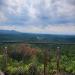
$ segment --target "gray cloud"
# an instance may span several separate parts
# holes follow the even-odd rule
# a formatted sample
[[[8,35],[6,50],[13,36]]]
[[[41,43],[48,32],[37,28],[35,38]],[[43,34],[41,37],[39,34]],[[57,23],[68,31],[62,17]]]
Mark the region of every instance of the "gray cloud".
[[[75,21],[74,21],[75,20],[75,0],[0,0],[0,20],[1,22],[0,22],[0,25],[4,24],[3,25],[9,25],[9,27],[13,25],[18,27],[16,30],[19,30],[20,31],[23,29],[20,26],[22,26],[23,25],[24,26],[24,29],[25,29],[25,27],[27,27],[27,29],[29,28],[32,28],[32,30],[29,30],[33,32],[41,32],[41,31],[44,32],[45,29],[45,32],[48,32],[50,30],[48,29],[48,27],[50,28],[51,27],[53,29],[53,28],[56,28],[56,26],[52,27],[55,24],[59,27],[57,28],[58,32],[61,32],[61,31],[59,31],[59,29],[58,28],[60,28],[61,29],[62,26],[64,26],[64,28],[63,29],[65,29],[65,26],[67,28],[67,25],[70,25],[66,23],[71,23],[71,24],[75,24]],[[70,30],[70,27],[72,28],[71,31],[72,31],[72,29],[73,29],[73,32],[74,32],[74,29],[75,27],[73,28],[73,26],[71,27],[71,25],[69,26],[69,29],[67,31],[69,31]],[[44,28],[44,31],[42,27],[46,27]],[[40,27],[36,28],[37,27],[37,25]],[[19,27],[22,29],[20,30]],[[28,30],[25,30],[25,32]],[[47,29],[49,30],[47,31]],[[18,26],[19,25],[19,27]],[[61,25],[63,25],[61,26]],[[8,29],[8,27],[7,28]],[[12,29],[12,28],[11,28]],[[24,30],[23,30],[24,31]],[[33,30],[33,31],[32,31]],[[38,31],[39,30],[39,31]]]
[[[68,3],[75,6],[75,0],[67,0]]]

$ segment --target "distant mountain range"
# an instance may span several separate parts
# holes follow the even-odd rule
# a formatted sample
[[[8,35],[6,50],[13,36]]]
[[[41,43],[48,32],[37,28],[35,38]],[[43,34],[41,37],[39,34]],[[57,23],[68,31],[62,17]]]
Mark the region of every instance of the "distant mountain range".
[[[0,30],[0,34],[18,34],[21,33],[14,30]]]
[[[27,33],[23,33],[12,30],[0,30],[0,42],[4,42],[7,41],[5,42],[10,41],[14,41],[19,42],[19,41],[23,42],[21,41],[25,42],[23,41],[28,42],[49,42],[54,43],[52,42],[61,43],[75,43],[75,35],[59,35],[45,34],[39,34]]]

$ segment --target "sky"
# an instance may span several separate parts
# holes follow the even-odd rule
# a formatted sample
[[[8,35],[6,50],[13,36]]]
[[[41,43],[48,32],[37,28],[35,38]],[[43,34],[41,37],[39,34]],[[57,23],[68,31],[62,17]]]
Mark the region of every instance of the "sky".
[[[50,34],[62,34],[71,35],[75,35],[75,0],[0,0],[0,30],[15,30],[20,32],[31,33],[40,33],[45,34],[43,33],[47,34],[45,33]]]

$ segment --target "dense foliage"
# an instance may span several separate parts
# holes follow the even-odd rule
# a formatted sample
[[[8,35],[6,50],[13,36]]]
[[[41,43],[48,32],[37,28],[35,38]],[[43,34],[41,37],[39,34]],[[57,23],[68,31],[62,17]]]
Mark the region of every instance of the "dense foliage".
[[[62,45],[58,44],[60,45],[43,44],[10,44],[12,45],[8,44],[6,45],[0,45],[0,70],[1,70],[5,71],[9,73],[9,75],[15,75],[22,74],[29,75],[33,75],[32,72],[33,71],[40,75],[43,74],[44,70],[45,53],[46,52],[48,51],[48,64],[47,69],[48,67],[48,73],[52,73],[51,74],[55,72],[56,72],[57,69],[56,60],[57,62],[56,57],[57,46],[61,47],[60,48],[60,62],[59,67],[60,65],[60,70],[65,72],[74,73],[75,75],[75,45],[70,45],[72,44],[68,45]],[[7,52],[7,63],[5,69],[4,66],[4,61],[5,63],[4,58],[4,47],[6,46],[8,47]]]

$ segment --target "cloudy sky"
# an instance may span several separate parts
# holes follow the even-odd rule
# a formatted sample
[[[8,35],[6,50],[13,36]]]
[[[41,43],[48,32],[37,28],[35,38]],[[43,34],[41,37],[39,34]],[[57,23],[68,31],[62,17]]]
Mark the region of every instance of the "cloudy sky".
[[[75,35],[75,0],[0,0],[0,30],[14,30],[22,32],[27,32],[31,33],[29,32],[36,33],[40,33],[55,34],[69,34],[73,35],[71,34]]]

